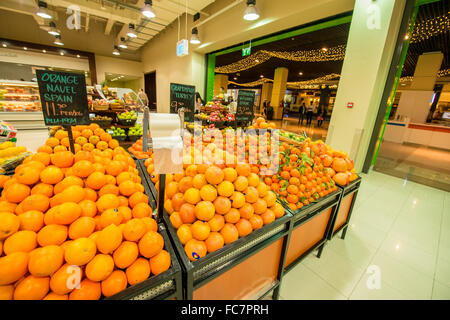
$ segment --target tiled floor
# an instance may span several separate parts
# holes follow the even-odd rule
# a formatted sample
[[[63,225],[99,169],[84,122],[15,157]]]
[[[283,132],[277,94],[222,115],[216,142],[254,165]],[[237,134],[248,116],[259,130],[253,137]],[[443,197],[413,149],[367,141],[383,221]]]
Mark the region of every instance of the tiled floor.
[[[311,254],[285,276],[280,293],[282,299],[450,299],[450,193],[373,171],[369,175],[364,175],[353,213],[350,226],[345,241],[337,236],[327,244],[320,259]]]

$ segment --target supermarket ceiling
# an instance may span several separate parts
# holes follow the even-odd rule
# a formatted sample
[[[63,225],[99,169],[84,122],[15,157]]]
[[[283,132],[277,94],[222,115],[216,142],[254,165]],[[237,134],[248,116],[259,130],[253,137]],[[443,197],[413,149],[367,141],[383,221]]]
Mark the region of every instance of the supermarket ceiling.
[[[289,69],[288,82],[306,81],[332,74],[341,74],[343,60],[314,62],[296,61],[295,55],[291,57],[288,53],[299,52],[306,52],[310,55],[314,50],[327,49],[346,45],[349,32],[350,22],[322,30],[315,31],[292,38],[285,39],[252,48],[251,51],[252,55],[260,51],[269,52],[273,57],[257,64],[244,58],[240,50],[228,54],[216,56],[216,73],[228,73],[229,80],[241,84],[248,84],[263,78],[273,79],[275,68],[280,67],[285,67]],[[402,77],[413,76],[418,57],[425,52],[440,51],[444,53],[444,59],[441,66],[441,70],[448,70],[450,66],[449,50],[450,46],[449,36],[450,32],[450,12],[449,1],[440,1],[424,5],[419,8],[414,31],[411,39],[407,56],[402,73]],[[244,62],[245,70],[236,71],[240,61]],[[284,58],[277,58],[279,52],[283,52]],[[259,59],[255,54],[253,59]],[[232,88],[240,86],[231,85]],[[249,68],[250,64],[255,66]]]
[[[151,39],[186,11],[186,2],[181,0],[153,0],[152,8],[157,17],[150,19],[144,17],[141,10],[144,6],[144,0],[44,0],[57,28],[61,30],[61,37],[65,44],[71,42],[64,40],[74,38],[74,33],[80,34],[84,37],[107,37],[111,42],[108,51],[110,56],[115,44],[117,45],[123,36],[128,47],[126,51],[132,53],[138,50]],[[34,27],[42,29],[46,34],[49,29],[49,20],[37,16],[38,0],[0,0],[0,14],[2,18],[11,15],[17,18],[8,27],[8,32],[3,28],[4,35],[15,31],[15,21],[18,28],[23,28],[22,20],[27,16],[34,21]],[[199,12],[205,14],[202,10],[215,0],[188,0],[187,14],[193,15]],[[69,29],[66,24],[75,11],[69,12],[70,8],[80,8],[80,29]],[[135,27],[136,39],[126,36],[130,22]],[[48,34],[47,44],[53,44],[54,37]],[[96,34],[91,34],[92,27],[100,29]],[[77,49],[75,42],[72,47]],[[13,40],[26,40],[17,38]]]

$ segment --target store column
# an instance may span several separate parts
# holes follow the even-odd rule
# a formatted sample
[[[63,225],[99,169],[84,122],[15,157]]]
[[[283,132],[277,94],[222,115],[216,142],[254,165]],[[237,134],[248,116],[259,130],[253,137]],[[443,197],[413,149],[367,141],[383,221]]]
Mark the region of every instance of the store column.
[[[274,109],[274,119],[282,119],[283,108],[280,108],[280,104],[284,99],[286,89],[286,85],[288,77],[288,69],[283,67],[275,69],[273,86],[271,95],[270,104]]]
[[[216,96],[220,93],[220,89],[222,86],[225,92],[226,93],[228,89],[228,75],[222,74],[216,74],[214,80],[214,96]]]
[[[407,0],[356,0],[351,23],[345,57],[335,103],[331,118],[326,142],[336,149],[346,151],[355,162],[355,171],[360,172],[362,168],[373,131],[376,118],[394,51],[406,1]]]
[[[262,84],[261,97],[259,107],[259,112],[262,113],[263,111],[263,105],[264,101],[268,101],[266,102],[269,103],[271,99],[271,97],[273,85],[271,82],[267,82]]]
[[[412,123],[425,123],[430,109],[430,102],[434,93],[434,88],[436,81],[443,59],[443,53],[439,52],[429,52],[419,56],[410,88],[402,92],[397,110],[396,115],[408,117]]]

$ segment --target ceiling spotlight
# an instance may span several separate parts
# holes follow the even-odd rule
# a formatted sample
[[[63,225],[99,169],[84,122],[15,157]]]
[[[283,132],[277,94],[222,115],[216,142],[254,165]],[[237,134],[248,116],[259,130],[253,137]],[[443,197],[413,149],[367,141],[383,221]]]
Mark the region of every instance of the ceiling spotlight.
[[[46,53],[46,50],[44,49],[41,51],[44,53]]]
[[[328,49],[329,48],[324,47],[323,46],[322,51],[326,52]]]
[[[261,75],[260,74],[260,78],[263,78],[265,76]]]
[[[48,31],[48,33],[54,36],[59,36],[60,34],[60,30],[57,29],[55,24],[52,20],[49,24],[50,28]]]
[[[3,47],[7,47],[7,44],[5,43],[2,44]]]
[[[38,1],[38,9],[36,13],[38,16],[44,19],[52,19],[52,15],[50,13],[47,8],[47,3],[43,1]]]
[[[299,72],[300,77],[302,74],[303,76],[303,72]]]
[[[120,54],[119,49],[118,51],[118,46],[114,46],[114,49],[112,53],[113,53],[113,55],[119,56]]]
[[[25,51],[29,49],[27,47],[23,47],[23,48]]]
[[[77,54],[77,58],[80,58],[80,56],[81,55]]]
[[[257,8],[255,7],[256,3],[256,0],[247,0],[247,7],[244,13],[244,17],[243,15],[244,20],[252,21],[257,19],[259,18],[259,14]]]
[[[64,56],[64,52],[61,51],[60,54],[62,56]]]
[[[191,36],[190,43],[195,44],[200,44],[201,42],[198,36],[198,30],[195,26],[192,30],[192,34]]]
[[[406,34],[404,38],[406,40],[410,39],[409,38],[409,34]]]
[[[135,25],[130,23],[129,26],[127,33],[127,37],[128,36],[132,38],[136,38],[137,36],[137,34],[135,32]]]
[[[61,46],[65,45],[64,44],[62,41],[60,36],[55,36],[55,39],[54,44]]]
[[[125,38],[123,37],[121,37],[119,47],[125,49],[127,49],[127,46],[125,42]]]
[[[156,16],[152,8],[152,1],[150,0],[146,0],[145,3],[145,4],[142,10],[142,14],[147,18],[154,18]]]

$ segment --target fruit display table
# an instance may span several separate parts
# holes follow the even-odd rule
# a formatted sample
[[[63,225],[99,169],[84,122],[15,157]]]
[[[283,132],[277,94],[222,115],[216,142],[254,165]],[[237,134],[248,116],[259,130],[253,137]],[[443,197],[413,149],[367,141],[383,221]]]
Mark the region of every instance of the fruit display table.
[[[333,228],[329,231],[328,240],[335,236],[338,232],[342,230],[342,239],[346,238],[345,237],[346,233],[357,196],[358,192],[361,182],[361,177],[358,177],[357,179],[350,183],[346,186],[342,186],[338,185],[339,188],[342,189],[342,195],[340,201],[339,209],[337,213],[333,222]]]

